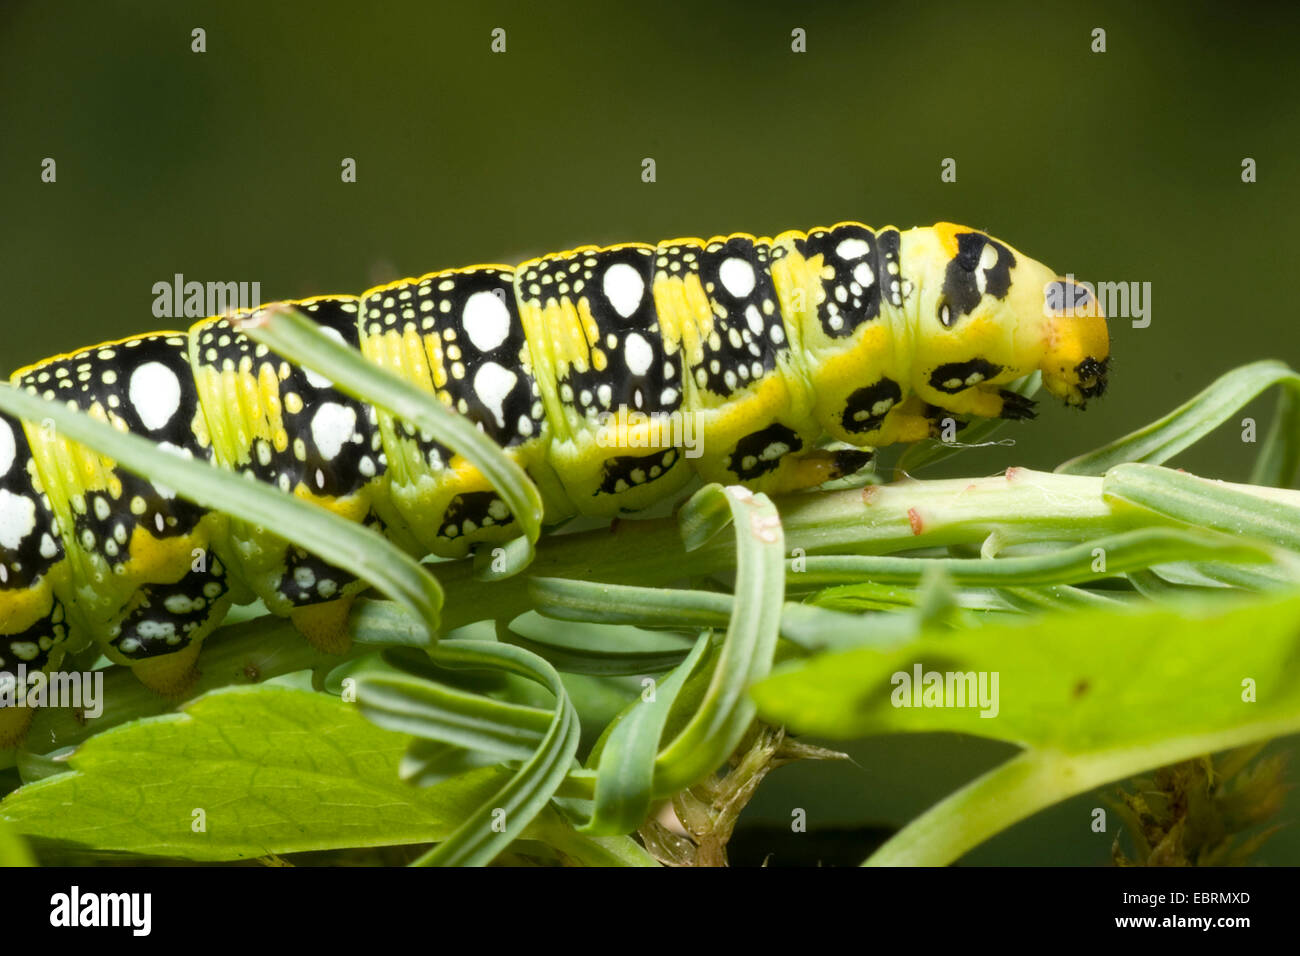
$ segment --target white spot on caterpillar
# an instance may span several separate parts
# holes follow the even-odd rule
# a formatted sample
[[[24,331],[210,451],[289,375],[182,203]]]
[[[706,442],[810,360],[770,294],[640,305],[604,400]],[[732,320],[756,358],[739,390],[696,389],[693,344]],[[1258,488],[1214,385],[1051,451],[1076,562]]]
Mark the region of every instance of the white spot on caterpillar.
[[[144,639],[153,639],[162,638],[167,641],[175,636],[175,626],[173,622],[167,621],[156,621],[147,619],[139,622],[136,628],[137,633]]]
[[[153,361],[144,364],[135,369],[131,376],[128,392],[129,400],[146,429],[152,431],[164,427],[178,411],[181,399],[181,386],[175,372],[160,362]]]
[[[744,298],[751,293],[755,285],[755,275],[752,265],[747,261],[738,257],[732,257],[725,260],[719,268],[719,277],[724,287],[728,293],[737,298]]]
[[[0,475],[8,472],[12,466],[16,455],[16,448],[15,437],[11,427],[7,422],[0,421]]]
[[[331,380],[313,370],[304,368],[305,375],[310,385],[317,389],[331,388],[333,384]],[[337,329],[327,326],[319,326],[320,331],[340,344],[347,345],[342,335]]]
[[[0,489],[0,546],[10,549],[16,549],[27,536],[34,530],[36,523],[36,503],[25,496],[16,495],[7,490]]]
[[[173,594],[166,597],[163,602],[164,607],[168,613],[179,616],[191,614],[203,608],[206,603],[202,597],[193,596],[182,594]]]
[[[639,333],[633,332],[626,337],[624,343],[624,359],[631,374],[639,376],[645,374],[653,361],[653,352],[648,342]]]
[[[987,270],[996,265],[998,257],[996,250],[991,244],[986,244],[982,251],[975,274],[975,285],[982,296],[986,292],[987,282]]]
[[[185,458],[192,458],[191,452],[170,442],[161,442],[156,445],[156,449]],[[159,496],[168,499],[175,498],[175,490],[169,486],[154,481],[154,487]]]
[[[331,461],[337,456],[343,445],[351,440],[356,424],[356,412],[354,408],[331,402],[325,402],[318,407],[313,417],[311,425],[312,439],[322,457]]]
[[[473,387],[481,403],[493,414],[498,426],[504,427],[504,402],[518,380],[515,373],[494,362],[486,362],[475,373]]]
[[[848,261],[866,256],[870,250],[870,246],[864,239],[856,238],[847,238],[838,243],[835,250],[836,255],[843,260]]]
[[[603,276],[602,287],[605,295],[617,313],[626,319],[634,314],[641,303],[644,293],[644,281],[638,270],[626,263],[616,263],[607,268]]]
[[[500,346],[508,337],[510,330],[510,313],[502,298],[490,291],[480,291],[470,296],[465,303],[462,314],[462,324],[472,343],[481,352],[488,352]]]

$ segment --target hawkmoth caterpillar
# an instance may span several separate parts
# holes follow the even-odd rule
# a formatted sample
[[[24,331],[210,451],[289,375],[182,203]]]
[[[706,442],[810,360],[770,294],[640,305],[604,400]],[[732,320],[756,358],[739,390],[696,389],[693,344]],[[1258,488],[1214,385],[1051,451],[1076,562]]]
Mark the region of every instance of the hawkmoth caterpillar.
[[[542,493],[548,520],[579,514],[610,516],[644,508],[699,478],[774,492],[812,487],[861,467],[876,446],[933,436],[941,415],[1031,418],[1033,403],[1003,386],[1038,369],[1049,392],[1079,407],[1105,387],[1109,347],[1105,319],[1067,279],[980,231],[946,223],[903,231],[845,222],[762,239],[747,234],[575,249],[512,265],[478,265],[392,282],[355,296],[323,296],[292,302],[329,334],[471,419],[530,475]],[[36,423],[0,418],[0,670],[56,668],[66,649],[84,635],[162,694],[183,690],[204,638],[234,604],[259,598],[324,650],[345,647],[347,608],[363,582],[260,529],[203,508]],[[47,359],[13,373],[15,386],[63,401],[176,452],[235,470],[377,529],[413,553],[453,557],[518,535],[512,514],[475,467],[439,443],[255,344],[226,316],[214,316],[184,331],[144,334]],[[689,415],[698,444],[695,458],[673,443],[666,420]],[[0,712],[0,746],[17,738],[21,716]],[[1073,302],[1069,315],[1047,303]]]

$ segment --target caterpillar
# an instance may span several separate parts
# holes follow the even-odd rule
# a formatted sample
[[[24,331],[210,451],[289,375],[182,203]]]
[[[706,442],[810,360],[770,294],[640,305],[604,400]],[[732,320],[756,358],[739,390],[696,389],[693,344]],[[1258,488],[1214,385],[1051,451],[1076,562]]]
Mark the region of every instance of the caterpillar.
[[[773,492],[812,487],[862,467],[874,447],[932,436],[941,416],[1032,418],[1033,403],[1003,386],[1039,369],[1047,391],[1078,407],[1105,388],[1109,346],[1105,320],[1081,287],[981,231],[946,223],[903,231],[843,222],[765,239],[746,234],[574,249],[512,265],[475,265],[388,283],[355,296],[327,295],[290,302],[334,337],[468,417],[527,471],[541,492],[548,522],[574,514],[610,516],[643,508],[681,489],[693,477]],[[55,669],[68,648],[87,638],[161,694],[179,694],[193,673],[201,644],[233,605],[259,598],[323,650],[345,648],[348,606],[365,583],[261,529],[201,507],[38,424],[0,416],[0,673]],[[372,527],[413,553],[453,558],[520,533],[511,513],[478,471],[450,449],[259,346],[238,331],[234,313],[200,320],[187,331],[143,334],[43,360],[12,373],[14,386],[61,400],[173,451],[241,472]],[[0,747],[20,739],[27,710],[0,711]],[[664,422],[687,416],[695,429],[696,455],[674,443]],[[1074,303],[1071,313],[1052,310],[1051,301]]]

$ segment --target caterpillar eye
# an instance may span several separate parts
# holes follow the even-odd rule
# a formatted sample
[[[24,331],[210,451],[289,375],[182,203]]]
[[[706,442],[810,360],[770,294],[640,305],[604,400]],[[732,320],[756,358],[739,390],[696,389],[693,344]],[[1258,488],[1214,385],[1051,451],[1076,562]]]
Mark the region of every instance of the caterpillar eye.
[[[938,308],[938,321],[946,328],[950,328],[955,324],[956,318],[948,303],[942,301]]]

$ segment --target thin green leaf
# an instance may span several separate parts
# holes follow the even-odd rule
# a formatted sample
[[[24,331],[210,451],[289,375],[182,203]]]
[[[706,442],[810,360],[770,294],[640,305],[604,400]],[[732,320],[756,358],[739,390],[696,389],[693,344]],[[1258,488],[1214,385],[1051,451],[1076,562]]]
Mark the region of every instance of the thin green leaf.
[[[918,585],[928,568],[942,569],[956,585],[989,587],[1064,584],[1093,580],[1172,561],[1268,562],[1274,559],[1274,552],[1262,546],[1224,536],[1160,527],[1154,527],[1116,534],[1041,554],[992,558],[919,558],[876,556],[815,556],[807,558],[802,584],[830,584],[842,581],[867,581],[873,585],[894,584]],[[855,583],[823,592],[822,599],[851,595],[859,585]]]
[[[1128,462],[1163,463],[1193,444],[1233,416],[1244,406],[1271,387],[1281,385],[1293,392],[1300,390],[1300,375],[1282,362],[1267,360],[1242,366],[1226,373],[1197,395],[1160,419],[1100,448],[1062,463],[1055,472],[1076,475],[1102,475],[1117,465]],[[1267,462],[1260,467],[1277,471],[1288,461],[1294,466],[1296,437],[1292,434],[1284,444],[1281,438],[1266,445]],[[1290,416],[1278,416],[1281,421]]]
[[[1300,389],[1286,388],[1279,391],[1273,420],[1269,432],[1261,446],[1250,480],[1250,484],[1280,487],[1293,487],[1300,473]]]
[[[688,552],[696,550],[712,539],[734,521],[734,516],[725,498],[714,494],[700,494],[696,493],[684,503],[678,515],[678,525],[685,549]]]
[[[357,702],[366,718],[386,729],[496,755],[501,760],[525,760],[532,756],[544,738],[552,719],[551,711],[503,701],[429,681],[402,675],[366,675],[359,680]]]
[[[499,639],[528,649],[547,660],[561,672],[604,676],[656,674],[671,670],[690,652],[691,643],[679,635],[643,630],[639,628],[578,622],[560,624],[530,611],[512,622]]]
[[[555,795],[572,766],[580,738],[580,727],[576,714],[558,674],[546,661],[520,648],[486,641],[445,640],[429,653],[441,666],[502,669],[541,684],[554,695],[556,703],[549,727],[541,743],[505,785],[469,815],[450,836],[418,861],[417,865],[441,866],[486,865],[514,840],[519,838]]]
[[[580,832],[601,835],[621,834],[637,829],[647,817],[654,793],[655,762],[660,742],[669,713],[685,681],[695,669],[710,644],[706,633],[698,639],[694,648],[682,663],[656,687],[650,701],[639,696],[605,741],[598,765],[593,810],[589,822],[577,828]]]
[[[708,591],[615,585],[559,578],[530,578],[530,595],[539,613],[555,619],[575,622],[691,629],[726,627],[731,619],[735,603],[733,595]],[[857,615],[845,615],[821,608],[786,601],[781,611],[780,636],[808,651],[870,640],[869,629]],[[664,659],[644,659],[638,653],[627,656],[627,670],[611,670],[602,661],[614,662],[622,659],[611,650],[585,665],[567,657],[563,666],[550,652],[535,648],[563,670],[571,669],[570,665],[592,667],[587,673],[652,673],[668,669],[685,655],[685,647],[663,667]]]
[[[783,534],[777,510],[765,495],[756,495],[743,488],[712,485],[697,491],[697,497],[724,497],[734,519],[736,542],[735,608],[707,694],[689,722],[660,754],[656,762],[655,786],[658,794],[674,793],[702,779],[717,768],[737,746],[754,717],[755,709],[746,692],[749,685],[769,673],[777,639],[784,591]]]
[[[1118,499],[1176,520],[1230,534],[1270,542],[1295,551],[1300,549],[1300,493],[1213,481],[1154,465],[1128,464],[1112,468],[1103,479],[1103,495],[1110,500]]]

